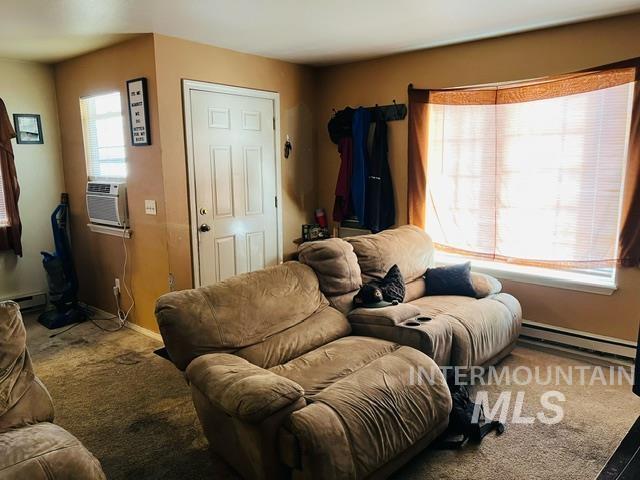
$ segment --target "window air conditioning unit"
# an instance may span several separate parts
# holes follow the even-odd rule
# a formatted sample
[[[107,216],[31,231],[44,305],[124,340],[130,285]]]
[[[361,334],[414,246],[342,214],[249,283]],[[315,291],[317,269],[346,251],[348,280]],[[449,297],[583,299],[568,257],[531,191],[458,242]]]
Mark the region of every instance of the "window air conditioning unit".
[[[126,228],[128,220],[127,215],[126,183],[122,182],[117,183],[94,181],[87,182],[86,197],[87,211],[91,223],[112,226],[122,228]]]

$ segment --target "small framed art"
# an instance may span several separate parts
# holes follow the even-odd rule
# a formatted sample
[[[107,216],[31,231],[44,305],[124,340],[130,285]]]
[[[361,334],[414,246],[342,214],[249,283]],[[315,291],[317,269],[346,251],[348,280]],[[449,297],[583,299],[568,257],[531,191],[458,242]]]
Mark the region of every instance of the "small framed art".
[[[14,126],[16,133],[17,144],[43,144],[43,138],[41,122],[41,118],[39,114],[13,114],[14,122]]]

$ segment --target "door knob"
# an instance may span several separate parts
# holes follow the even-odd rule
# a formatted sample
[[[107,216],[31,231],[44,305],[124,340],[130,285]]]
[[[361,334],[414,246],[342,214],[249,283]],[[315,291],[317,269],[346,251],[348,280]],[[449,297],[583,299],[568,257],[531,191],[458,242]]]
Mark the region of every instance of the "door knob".
[[[199,231],[204,233],[210,231],[211,229],[211,228],[208,224],[204,223],[200,225],[199,230]]]

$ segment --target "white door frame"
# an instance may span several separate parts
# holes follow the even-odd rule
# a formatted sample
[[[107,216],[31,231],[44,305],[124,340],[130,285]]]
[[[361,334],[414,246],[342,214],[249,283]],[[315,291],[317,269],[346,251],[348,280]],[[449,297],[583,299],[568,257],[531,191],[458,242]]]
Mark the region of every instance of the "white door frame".
[[[275,123],[274,135],[276,179],[277,217],[277,252],[278,264],[283,262],[283,236],[281,166],[280,141],[280,104],[279,93],[192,80],[183,79],[183,103],[188,179],[190,223],[190,229],[192,252],[193,278],[195,288],[201,286],[198,235],[196,196],[195,187],[195,161],[193,151],[193,132],[191,122],[191,114],[190,93],[194,90],[245,96],[272,100]]]

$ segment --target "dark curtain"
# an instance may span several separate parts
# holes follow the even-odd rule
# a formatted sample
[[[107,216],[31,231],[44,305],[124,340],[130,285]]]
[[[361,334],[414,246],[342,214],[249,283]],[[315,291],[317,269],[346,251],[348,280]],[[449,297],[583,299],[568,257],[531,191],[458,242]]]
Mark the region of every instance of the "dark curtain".
[[[627,175],[625,187],[625,200],[623,205],[624,211],[623,222],[620,237],[620,257],[622,265],[628,267],[640,267],[640,58],[636,63],[636,75],[633,104],[628,151],[629,160],[627,168]]]
[[[4,102],[0,98],[0,173],[2,177],[2,184],[4,195],[5,205],[8,217],[8,226],[0,227],[0,251],[13,250],[16,255],[22,256],[21,231],[22,230],[18,206],[18,201],[20,192],[15,165],[11,139],[15,137],[15,132],[10,122],[8,114]]]
[[[639,329],[637,349],[636,357],[635,361],[634,380],[633,391],[636,395],[640,396],[640,329]]]

